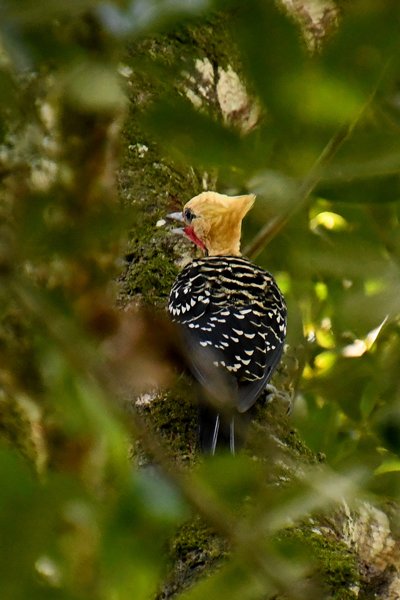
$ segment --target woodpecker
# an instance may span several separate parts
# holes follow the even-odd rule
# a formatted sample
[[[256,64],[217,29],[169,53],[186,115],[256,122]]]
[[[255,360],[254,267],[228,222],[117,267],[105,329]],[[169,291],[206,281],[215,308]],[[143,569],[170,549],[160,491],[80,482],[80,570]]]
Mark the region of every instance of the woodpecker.
[[[241,226],[244,217],[254,204],[255,195],[229,196],[209,191],[197,195],[184,205],[183,212],[169,215],[184,222],[183,233],[203,251],[204,257],[192,260],[178,275],[171,289],[168,308],[172,321],[178,324],[192,373],[206,393],[207,401],[200,404],[199,428],[200,446],[203,452],[214,454],[218,446],[228,447],[234,455],[237,444],[237,422],[254,404],[264,390],[281,358],[286,332],[286,307],[284,299],[272,275],[242,256],[240,250]]]

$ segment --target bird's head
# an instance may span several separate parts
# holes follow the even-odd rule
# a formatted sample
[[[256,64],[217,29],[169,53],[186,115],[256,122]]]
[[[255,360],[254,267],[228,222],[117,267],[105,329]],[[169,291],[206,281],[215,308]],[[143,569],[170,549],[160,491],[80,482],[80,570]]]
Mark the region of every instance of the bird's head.
[[[185,235],[210,256],[221,255],[240,255],[241,224],[244,217],[254,204],[255,195],[228,196],[214,192],[207,191],[196,196],[186,203],[183,209],[184,231]]]

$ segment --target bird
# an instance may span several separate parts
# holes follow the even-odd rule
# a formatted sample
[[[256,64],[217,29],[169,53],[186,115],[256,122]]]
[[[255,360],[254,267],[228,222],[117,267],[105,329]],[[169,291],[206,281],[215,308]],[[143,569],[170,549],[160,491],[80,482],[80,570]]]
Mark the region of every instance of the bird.
[[[235,454],[241,442],[240,432],[245,416],[262,394],[281,358],[286,334],[287,309],[283,295],[272,275],[242,255],[240,249],[242,220],[255,203],[255,194],[230,196],[212,191],[205,191],[195,196],[185,204],[181,213],[173,213],[169,216],[184,222],[183,232],[203,253],[202,257],[194,259],[181,270],[171,288],[168,304],[168,314],[179,330],[191,373],[201,386],[203,397],[199,411],[199,439],[201,452],[214,455],[216,450],[225,449]]]

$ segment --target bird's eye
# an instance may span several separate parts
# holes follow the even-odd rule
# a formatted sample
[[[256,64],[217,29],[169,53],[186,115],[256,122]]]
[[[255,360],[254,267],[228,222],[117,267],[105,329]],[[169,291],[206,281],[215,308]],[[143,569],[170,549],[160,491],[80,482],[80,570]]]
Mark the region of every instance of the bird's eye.
[[[184,210],[184,218],[187,223],[190,224],[195,217],[195,214],[191,211],[192,210],[187,208],[187,209]]]

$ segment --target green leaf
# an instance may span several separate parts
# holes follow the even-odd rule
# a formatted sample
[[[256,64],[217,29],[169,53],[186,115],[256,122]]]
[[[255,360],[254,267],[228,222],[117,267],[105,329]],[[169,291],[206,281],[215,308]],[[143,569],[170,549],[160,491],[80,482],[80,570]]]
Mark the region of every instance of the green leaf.
[[[148,130],[155,134],[162,147],[174,157],[182,161],[192,161],[209,167],[242,168],[249,168],[256,167],[260,160],[251,144],[251,139],[247,140],[240,136],[238,132],[225,126],[201,112],[194,109],[190,103],[180,98],[176,97],[173,101],[169,98],[159,102],[142,118],[142,122]]]
[[[241,504],[244,500],[258,491],[263,486],[265,479],[263,472],[262,466],[248,457],[240,454],[233,456],[220,454],[203,463],[195,473],[229,506],[236,506]]]

